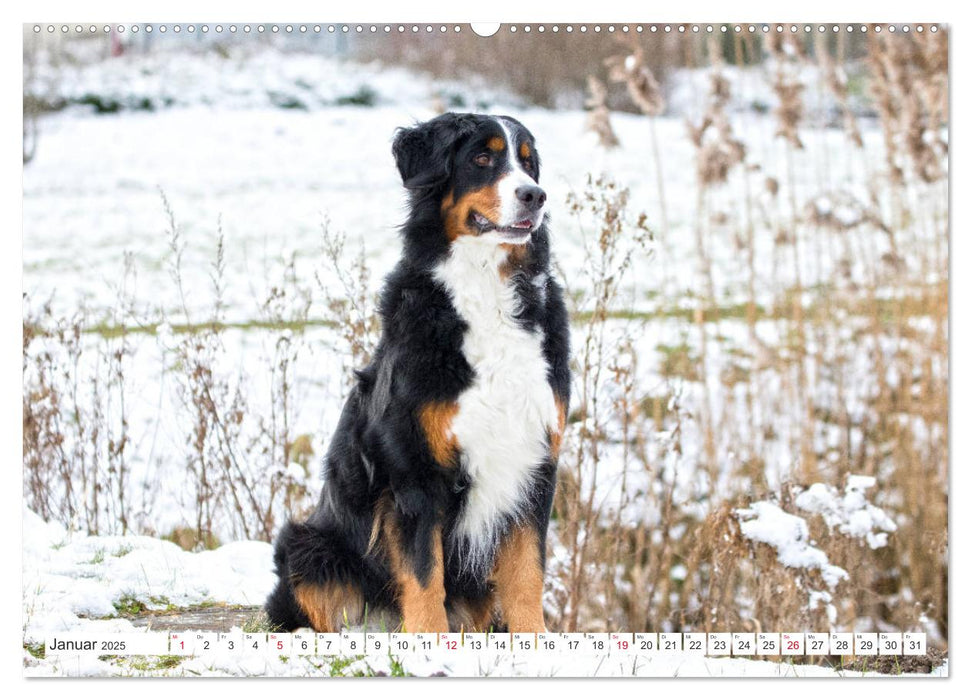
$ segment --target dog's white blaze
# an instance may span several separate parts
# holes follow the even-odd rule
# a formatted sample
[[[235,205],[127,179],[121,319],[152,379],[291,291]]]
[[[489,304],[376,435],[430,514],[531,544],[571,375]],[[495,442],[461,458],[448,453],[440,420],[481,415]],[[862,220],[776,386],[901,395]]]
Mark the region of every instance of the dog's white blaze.
[[[495,545],[501,519],[517,515],[526,500],[529,481],[546,456],[548,431],[557,427],[557,408],[547,377],[547,364],[542,352],[543,333],[527,331],[516,324],[517,298],[511,285],[499,275],[499,267],[507,255],[495,233],[474,237],[461,237],[452,244],[451,254],[435,271],[436,278],[448,288],[457,311],[468,324],[462,351],[476,372],[473,385],[458,397],[459,407],[451,427],[462,453],[463,465],[470,478],[467,501],[453,532],[464,558],[471,562],[483,562]]]
[[[501,119],[496,119],[503,130],[507,145],[507,156],[512,170],[500,179],[496,185],[500,204],[499,226],[510,226],[522,220],[522,207],[516,194],[516,189],[525,185],[536,186],[536,181],[522,167],[517,157],[516,146],[511,132],[506,122]],[[534,227],[542,221],[545,207],[532,215]]]

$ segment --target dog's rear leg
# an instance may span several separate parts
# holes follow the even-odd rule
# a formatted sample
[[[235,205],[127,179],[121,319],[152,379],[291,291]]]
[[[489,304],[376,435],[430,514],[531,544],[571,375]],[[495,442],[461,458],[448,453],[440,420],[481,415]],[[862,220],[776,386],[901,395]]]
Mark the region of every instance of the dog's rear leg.
[[[398,604],[401,612],[403,630],[410,633],[435,632],[447,632],[449,628],[445,606],[444,568],[441,529],[435,525],[431,532],[423,535],[420,528],[407,539],[395,518],[388,518],[385,527],[385,535],[390,565],[397,588]]]
[[[314,630],[318,632],[337,632],[346,624],[350,625],[357,624],[363,610],[363,600],[360,592],[350,585],[333,582],[325,583],[298,583],[294,585],[294,596],[298,604],[309,620]]]
[[[266,611],[272,623],[282,629],[289,630],[309,625],[319,632],[338,632],[344,623],[357,624],[364,606],[362,593],[354,573],[353,562],[340,545],[340,532],[320,529],[308,523],[288,522],[277,537],[274,559],[279,580],[266,605]]]
[[[495,590],[502,616],[510,632],[542,632],[546,630],[542,606],[543,578],[542,556],[539,547],[539,539],[535,530],[527,524],[514,527],[502,542],[498,551],[493,573]]]

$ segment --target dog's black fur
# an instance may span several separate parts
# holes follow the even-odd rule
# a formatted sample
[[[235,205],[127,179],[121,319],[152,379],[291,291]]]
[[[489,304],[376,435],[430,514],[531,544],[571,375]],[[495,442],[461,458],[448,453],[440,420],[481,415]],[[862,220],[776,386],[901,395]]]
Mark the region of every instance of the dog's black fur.
[[[357,373],[358,380],[346,402],[324,463],[324,486],[317,508],[306,522],[288,522],[278,535],[274,554],[279,583],[265,605],[270,621],[282,630],[313,626],[329,632],[322,620],[340,618],[339,611],[313,611],[294,594],[299,586],[328,586],[362,602],[369,610],[384,609],[401,612],[399,561],[424,586],[431,586],[437,570],[444,568],[445,607],[450,615],[461,605],[485,605],[491,625],[506,626],[500,610],[493,621],[491,560],[468,566],[449,532],[462,511],[470,484],[459,445],[450,464],[438,463],[417,415],[424,405],[454,402],[475,382],[476,371],[463,354],[463,338],[468,326],[453,305],[449,292],[433,275],[434,268],[449,254],[456,230],[445,230],[444,201],[457,202],[470,193],[488,192],[509,169],[497,155],[494,167],[484,167],[475,160],[492,138],[504,133],[497,118],[471,114],[446,114],[425,123],[397,131],[392,151],[410,200],[410,212],[403,228],[403,256],[385,283],[380,302],[382,336],[369,366]],[[521,305],[515,323],[542,336],[542,352],[548,367],[547,380],[564,416],[570,391],[568,318],[560,288],[550,274],[550,241],[545,218],[522,249],[510,254],[508,273]],[[514,527],[525,527],[536,535],[541,579],[546,535],[554,493],[558,437],[550,436],[546,459],[534,469],[525,504],[503,519],[495,539],[500,543]],[[517,144],[507,144],[507,159],[517,158],[520,167],[538,183],[539,163],[532,135],[518,121],[502,117]],[[471,218],[459,222],[463,235],[477,235]],[[395,536],[389,538],[381,519],[390,518]],[[436,560],[436,542],[442,543],[442,567]]]

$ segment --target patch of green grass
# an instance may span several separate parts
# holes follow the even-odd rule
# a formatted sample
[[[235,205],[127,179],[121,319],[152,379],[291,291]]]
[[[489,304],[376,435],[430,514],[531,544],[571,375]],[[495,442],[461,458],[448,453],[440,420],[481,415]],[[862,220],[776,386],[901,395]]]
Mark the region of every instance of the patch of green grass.
[[[266,615],[265,611],[259,610],[256,614],[244,621],[241,627],[242,632],[247,633],[255,633],[272,632],[276,630],[275,626],[271,623]]]
[[[413,674],[409,674],[404,668],[400,660],[396,657],[389,655],[390,661],[390,677],[409,677]]]
[[[903,669],[901,665],[900,658],[899,656],[893,656],[892,667],[892,673],[895,675],[903,675]]]
[[[679,319],[695,323],[697,314],[701,313],[702,321],[709,322],[717,320],[740,319],[748,319],[748,305],[744,303],[723,305],[699,311],[692,307],[674,305],[651,310],[624,309],[611,311],[607,315],[608,319],[629,320]],[[571,321],[579,323],[586,323],[593,320],[593,312],[579,312],[571,315]],[[778,315],[769,314],[762,306],[756,305],[754,309],[755,320],[766,318],[774,318]]]
[[[345,675],[344,672],[353,662],[357,660],[356,658],[334,657],[330,663],[330,676],[335,677],[341,677]]]
[[[149,602],[156,606],[163,607],[168,610],[172,610],[176,609],[176,605],[175,607],[166,596],[149,596]]]
[[[147,606],[141,601],[129,594],[125,594],[118,600],[113,603],[113,605],[118,614],[122,616],[135,616],[143,613],[147,610]]]
[[[358,87],[355,92],[349,95],[338,97],[334,103],[339,106],[357,106],[370,107],[375,105],[378,95],[374,89],[365,84]]]
[[[166,596],[160,595],[155,595],[149,596],[147,602],[140,600],[132,594],[125,594],[113,604],[118,615],[124,617],[131,617],[143,614],[150,610],[157,610],[162,609],[167,612],[173,611],[177,609]]]
[[[227,610],[244,610],[247,606],[236,604],[228,604],[223,602],[211,600],[206,600],[201,602],[192,604],[178,609],[182,611],[195,611],[219,608]]]
[[[123,557],[133,551],[133,547],[129,545],[122,545],[114,552],[113,552],[112,556],[119,558]]]
[[[334,328],[336,323],[327,319],[310,318],[291,321],[265,320],[260,319],[232,322],[207,322],[171,324],[171,332],[175,335],[195,334],[205,332],[220,332],[228,330],[265,330],[278,331],[287,330],[298,333],[314,328]],[[82,329],[82,333],[110,339],[133,335],[157,335],[161,322],[136,325],[116,324],[106,320],[89,325]],[[694,309],[671,307],[664,309],[648,311],[620,310],[609,313],[607,318],[619,320],[647,320],[673,318],[694,319]],[[705,315],[706,320],[734,318],[745,318],[745,304],[706,310]],[[571,320],[575,323],[587,323],[593,318],[590,312],[572,313]],[[42,336],[48,334],[42,327],[29,328],[35,335]],[[764,316],[764,310],[759,307],[756,312],[760,317]]]
[[[289,330],[295,332],[302,332],[309,328],[318,327],[334,327],[335,323],[322,319],[306,319],[291,321],[276,321],[252,320],[237,322],[216,322],[171,324],[171,330],[174,335],[193,334],[212,331],[219,332],[227,330]],[[85,327],[82,332],[86,334],[99,335],[107,339],[117,338],[132,334],[157,335],[161,323],[151,323],[140,325],[113,324],[107,321],[103,321]],[[43,328],[32,329],[38,335],[47,335]]]
[[[365,660],[366,656],[342,657],[335,657],[330,661],[329,674],[333,677],[412,677],[412,674],[408,673],[399,659],[389,653],[389,662],[390,672],[376,671],[366,661],[362,664],[356,663]]]
[[[121,102],[115,99],[95,94],[86,94],[75,100],[77,104],[92,106],[97,114],[107,114],[116,113],[120,110],[122,106]]]
[[[122,659],[128,661],[126,665],[135,670],[142,672],[147,672],[170,669],[179,666],[184,658],[179,656],[164,655],[162,656],[142,656],[120,657]]]
[[[37,659],[44,659],[46,656],[46,649],[44,643],[27,643],[25,642],[22,647],[32,656]]]
[[[103,563],[105,558],[105,554],[103,549],[99,549],[88,563],[94,565]]]
[[[274,91],[268,91],[268,96],[272,104],[277,107],[282,109],[299,110],[307,110],[308,108],[305,102],[295,95]]]
[[[814,299],[802,309],[802,315],[807,318],[839,309],[852,316],[875,317],[882,322],[927,315],[928,310],[947,302],[947,287],[943,284],[928,284],[907,289],[907,294],[891,299],[873,299],[862,296],[847,298],[835,295],[832,289],[824,285],[784,291],[779,303],[771,309],[756,304],[752,309],[752,321],[794,319],[794,305],[797,295],[810,294]],[[634,320],[679,319],[695,323],[699,312],[705,322],[720,320],[748,320],[750,312],[748,302],[723,304],[699,310],[688,304],[693,296],[687,293],[680,301],[649,310],[617,310],[609,313],[608,318],[618,320]],[[317,327],[330,328],[336,326],[333,321],[316,317],[289,321],[257,319],[233,322],[211,322],[171,324],[172,333],[178,335],[231,330],[288,330],[298,333]],[[134,334],[157,335],[161,322],[131,325],[117,324],[106,318],[83,329],[82,333],[98,335],[109,339]],[[581,324],[592,321],[592,312],[580,312],[571,315],[571,322]],[[38,336],[49,335],[43,327],[28,327],[24,330],[29,330]],[[648,301],[656,301],[660,298],[655,291],[646,295]]]
[[[354,657],[336,657],[331,660],[330,665],[329,673],[331,677],[373,677],[377,675],[370,667],[365,664],[366,669],[356,668],[349,672],[349,667],[353,664],[365,658],[364,656],[356,656]]]

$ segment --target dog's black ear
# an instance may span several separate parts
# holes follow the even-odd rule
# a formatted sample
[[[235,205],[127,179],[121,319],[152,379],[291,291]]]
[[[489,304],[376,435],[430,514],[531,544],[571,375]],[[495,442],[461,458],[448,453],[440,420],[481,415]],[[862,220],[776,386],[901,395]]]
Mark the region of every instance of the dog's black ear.
[[[411,128],[398,128],[391,149],[405,188],[412,190],[431,188],[445,182],[451,173],[452,163],[455,148],[460,139],[474,128],[469,115],[447,113]]]

